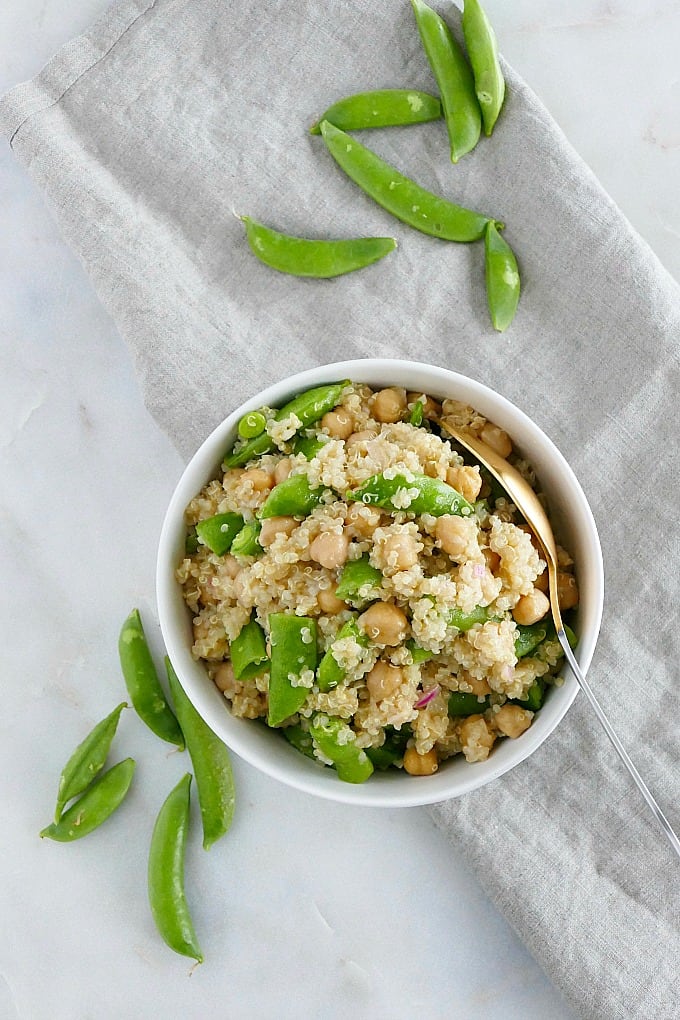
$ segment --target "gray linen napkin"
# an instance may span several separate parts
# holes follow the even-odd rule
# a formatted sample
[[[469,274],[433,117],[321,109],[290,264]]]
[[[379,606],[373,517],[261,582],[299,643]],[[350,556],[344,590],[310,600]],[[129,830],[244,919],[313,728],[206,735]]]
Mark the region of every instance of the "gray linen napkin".
[[[370,87],[434,87],[406,0],[280,1],[254,7],[227,0],[122,0],[85,35],[63,49],[34,81],[18,87],[0,103],[0,123],[18,158],[43,189],[69,242],[80,256],[133,353],[150,410],[186,456],[240,400],[285,374],[325,361],[372,355],[415,357],[470,374],[515,400],[556,441],[577,472],[593,507],[603,542],[608,588],[604,625],[590,676],[596,692],[676,827],[680,827],[677,725],[680,642],[674,609],[680,599],[676,487],[680,464],[675,415],[679,390],[680,291],[571,149],[535,96],[509,68],[507,103],[495,134],[453,168],[442,123],[368,134],[362,139],[427,187],[503,219],[521,261],[524,291],[515,325],[502,337],[492,332],[485,309],[482,247],[446,245],[410,231],[381,211],[338,171],[319,140],[304,128],[337,97]],[[462,799],[435,806],[432,814],[542,965],[584,1018],[676,1018],[679,1014],[678,864],[580,697],[561,726],[538,752],[506,777]],[[303,281],[278,275],[253,260],[233,209],[302,235],[394,234],[400,249],[375,267],[332,282]]]

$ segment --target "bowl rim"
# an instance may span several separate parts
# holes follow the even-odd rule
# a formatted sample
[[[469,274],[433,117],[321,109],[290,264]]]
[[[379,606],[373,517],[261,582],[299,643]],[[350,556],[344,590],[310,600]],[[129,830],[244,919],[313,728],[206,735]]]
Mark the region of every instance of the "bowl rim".
[[[514,422],[510,430],[514,440],[518,430],[540,445],[560,472],[570,491],[570,519],[580,518],[575,529],[587,544],[591,592],[589,618],[581,627],[576,657],[584,674],[589,670],[601,623],[604,598],[604,573],[601,548],[592,512],[574,472],[555,444],[526,413],[496,390],[468,376],[436,365],[396,358],[361,358],[323,364],[285,377],[243,401],[213,429],[186,464],[175,487],[161,526],[156,567],[156,589],[159,620],[165,647],[183,687],[194,707],[229,749],[262,772],[301,791],[335,801],[375,807],[421,806],[464,795],[498,778],[526,759],[546,740],[566,715],[579,690],[577,680],[563,667],[564,683],[555,692],[530,728],[511,744],[511,752],[493,754],[483,763],[465,763],[467,770],[448,785],[444,780],[446,769],[425,780],[405,779],[401,773],[376,773],[366,784],[343,784],[331,770],[321,769],[289,747],[285,766],[257,750],[249,733],[254,721],[236,719],[215,700],[216,691],[202,666],[194,658],[173,619],[177,614],[178,595],[186,618],[186,611],[175,575],[179,534],[185,535],[184,508],[215,472],[243,414],[265,405],[276,407],[304,389],[345,378],[376,385],[363,378],[362,372],[385,379],[380,385],[402,385],[390,381],[390,370],[432,376],[431,391],[455,393],[457,387],[478,397],[482,405],[491,404]],[[465,400],[476,408],[477,403],[466,395]],[[544,716],[549,704],[552,710]]]

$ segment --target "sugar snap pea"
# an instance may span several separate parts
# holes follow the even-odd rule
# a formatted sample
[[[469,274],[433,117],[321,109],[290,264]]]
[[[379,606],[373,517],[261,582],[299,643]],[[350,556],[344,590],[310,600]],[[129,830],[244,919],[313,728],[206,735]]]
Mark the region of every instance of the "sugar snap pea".
[[[294,455],[301,453],[308,460],[312,460],[325,445],[329,441],[328,437],[323,436],[319,437],[311,436],[297,436],[292,445]]]
[[[502,237],[495,223],[488,222],[485,234],[485,269],[487,300],[493,326],[497,331],[502,332],[508,328],[514,318],[519,300],[521,287],[519,271],[515,255],[507,241]]]
[[[424,405],[422,401],[418,399],[414,404],[409,417],[409,423],[417,428],[422,425],[424,416]]]
[[[226,833],[232,823],[235,801],[235,791],[232,769],[227,748],[202,719],[185,693],[168,657],[165,662],[170,689],[178,719],[182,728],[195,773],[203,830],[203,847],[207,850]]]
[[[269,616],[271,658],[268,715],[268,726],[277,726],[299,710],[308,696],[310,687],[301,682],[301,674],[315,671],[317,663],[317,625],[314,619],[275,612]]]
[[[484,712],[489,706],[488,698],[480,702],[474,693],[456,691],[449,694],[448,707],[448,714],[453,717],[466,717],[475,714]]]
[[[282,731],[287,741],[300,753],[313,760],[318,764],[322,764],[314,753],[314,746],[312,737],[308,730],[304,730],[299,723],[294,725],[285,727]]]
[[[417,644],[413,638],[406,640],[406,646],[411,654],[412,662],[414,664],[419,664],[430,660],[435,657],[436,653],[422,647]]]
[[[355,139],[326,121],[322,121],[320,128],[325,144],[336,162],[355,183],[381,206],[397,218],[423,233],[445,240],[465,243],[478,240],[483,236],[489,217],[455,204],[428,191],[401,173]]]
[[[364,554],[357,560],[347,562],[342,569],[336,591],[336,597],[351,604],[364,602],[379,597],[383,578],[381,571],[370,564],[368,553]]]
[[[334,688],[345,679],[346,672],[338,663],[333,654],[333,642],[319,662],[317,673],[317,683],[320,691],[326,692]],[[360,645],[365,646],[369,645],[369,639],[357,625],[356,621],[353,617],[341,627],[335,639],[337,641],[350,637],[354,638]]]
[[[317,713],[310,724],[310,732],[319,749],[333,764],[340,779],[345,782],[354,783],[361,783],[367,780],[374,771],[372,763],[364,750],[356,746],[354,734],[343,720]]]
[[[226,554],[230,549],[235,537],[244,525],[244,519],[240,514],[232,513],[222,513],[198,522],[196,526],[197,535],[201,543],[206,546],[214,553],[219,556]]]
[[[402,726],[400,730],[390,727],[385,727],[385,740],[382,746],[378,748],[367,748],[366,753],[376,769],[384,770],[402,759],[412,732],[408,726]]]
[[[505,81],[500,67],[496,36],[487,16],[478,0],[464,0],[464,7],[462,17],[462,27],[466,45],[473,71],[475,90],[482,114],[485,134],[490,137],[503,104],[505,93]]]
[[[514,644],[515,654],[518,659],[525,657],[535,650],[548,636],[550,629],[550,625],[549,620],[545,619],[536,623],[524,626],[516,624],[516,635]]]
[[[415,124],[439,119],[442,115],[441,102],[437,97],[425,92],[405,89],[389,89],[358,93],[345,97],[329,107],[310,129],[310,133],[316,135],[320,134],[320,124],[324,119],[344,131]]]
[[[231,553],[236,556],[258,556],[263,550],[258,540],[261,529],[261,523],[256,520],[245,524],[235,537],[232,543],[231,549]]]
[[[189,827],[190,794],[191,774],[187,773],[170,793],[160,809],[152,833],[148,864],[148,893],[151,910],[157,929],[168,946],[176,952],[202,963],[203,956],[200,950],[186,899],[184,885],[184,868],[186,841]]]
[[[320,502],[326,489],[320,488],[311,488],[307,476],[302,474],[290,476],[274,487],[261,508],[259,515],[261,519],[282,516],[307,516]]]
[[[133,609],[123,625],[119,638],[119,656],[122,670],[129,696],[138,715],[155,734],[164,740],[177,745],[181,750],[185,747],[180,727],[165,698],[146,640],[140,615],[138,609]]]
[[[248,679],[264,672],[268,665],[268,658],[266,648],[266,641],[264,632],[255,619],[251,618],[243,627],[235,639],[231,642],[230,649],[231,662],[236,679]]]
[[[437,517],[450,514],[467,517],[474,513],[474,507],[455,489],[439,479],[412,472],[410,478],[398,473],[391,477],[381,474],[372,476],[360,488],[348,492],[346,498],[350,501],[360,501],[365,504],[378,506],[393,511],[404,510],[418,515],[427,514]]]
[[[192,526],[188,531],[185,540],[185,551],[186,555],[193,555],[198,551],[199,545],[198,538],[195,526]]]
[[[477,145],[481,131],[481,111],[475,91],[473,75],[462,50],[453,37],[448,26],[436,12],[420,0],[412,0],[414,14],[423,46],[439,88],[450,142],[451,161],[455,163]]]
[[[543,678],[537,678],[528,690],[524,699],[512,699],[512,704],[516,704],[523,708],[528,709],[534,712],[539,710],[542,706],[544,701],[546,685]]]
[[[86,836],[108,819],[119,806],[127,793],[130,786],[135,768],[134,759],[128,758],[118,763],[102,774],[88,787],[83,795],[62,814],[59,820],[41,831],[40,837],[62,842],[70,842]]]
[[[122,702],[111,713],[96,725],[88,735],[77,747],[62,770],[59,782],[55,814],[55,822],[59,821],[65,805],[72,799],[84,791],[103,768],[123,709],[127,707],[127,702]]]
[[[466,632],[477,624],[482,624],[488,621],[491,617],[487,607],[477,606],[471,611],[466,613],[457,608],[452,610],[449,616],[450,624],[462,632]]]

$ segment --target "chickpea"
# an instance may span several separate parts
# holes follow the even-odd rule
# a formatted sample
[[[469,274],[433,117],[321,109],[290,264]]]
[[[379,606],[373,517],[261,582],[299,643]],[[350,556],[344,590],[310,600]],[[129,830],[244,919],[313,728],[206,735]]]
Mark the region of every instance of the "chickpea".
[[[236,683],[232,663],[228,661],[221,664],[216,671],[214,678],[214,682],[218,689],[223,693],[227,693],[233,695],[236,689]]]
[[[531,726],[532,714],[519,706],[506,703],[494,714],[493,721],[497,729],[503,734],[511,738],[516,738],[527,729]]]
[[[438,769],[438,760],[436,751],[433,747],[430,751],[420,754],[412,746],[405,750],[403,761],[405,771],[411,775],[433,775]]]
[[[467,683],[470,687],[472,693],[478,697],[485,697],[491,693],[491,689],[486,679],[469,676],[465,678]]]
[[[309,549],[310,558],[329,570],[340,566],[346,561],[349,548],[349,538],[343,530],[342,532],[327,532],[319,534],[312,542]]]
[[[266,548],[273,543],[277,535],[282,533],[289,536],[298,526],[299,522],[293,516],[279,516],[265,519],[262,523],[261,529],[258,540],[261,545]]]
[[[318,594],[317,599],[320,608],[323,613],[333,615],[337,614],[347,608],[346,603],[340,599],[335,595],[336,585],[334,585],[330,588],[320,590]]]
[[[460,726],[460,740],[467,761],[471,762],[484,760],[488,757],[496,738],[495,734],[489,727],[484,717],[480,714],[476,714],[467,717]]]
[[[293,466],[292,462],[289,458],[285,458],[278,462],[274,470],[274,485],[277,485],[287,479],[291,472]]]
[[[386,537],[383,547],[386,561],[390,568],[401,571],[406,570],[415,565],[418,560],[418,553],[416,539],[408,531],[403,533],[391,534]]]
[[[480,438],[500,456],[506,458],[511,454],[513,449],[512,442],[508,434],[497,426],[490,422],[486,422],[480,433]]]
[[[403,683],[403,673],[402,669],[382,660],[378,660],[366,677],[366,686],[371,696],[376,702],[395,694]]]
[[[346,517],[347,533],[352,537],[357,537],[362,539],[371,538],[375,530],[380,524],[382,515],[380,509],[358,502],[350,505]]]
[[[534,585],[538,590],[547,594],[549,590],[549,577],[548,572],[546,567],[541,574],[535,579]]]
[[[482,481],[478,467],[464,466],[453,467],[448,469],[446,477],[446,482],[458,491],[464,498],[470,502],[474,502],[478,497],[482,486]]]
[[[500,567],[501,563],[501,558],[498,553],[488,548],[483,550],[483,553],[487,568],[490,572],[495,575]]]
[[[410,391],[407,395],[407,402],[409,405],[417,403],[418,401],[423,401],[423,412],[424,417],[430,419],[438,419],[441,414],[441,405],[428,395]],[[422,399],[425,395],[425,400]]]
[[[576,579],[572,574],[560,571],[557,575],[558,600],[561,609],[565,611],[578,605],[579,599],[579,594]]]
[[[401,643],[406,636],[408,629],[408,620],[402,609],[392,603],[376,602],[360,616],[358,622],[360,627],[375,644],[386,646],[395,646]]]
[[[235,556],[228,554],[226,556],[222,557],[221,562],[222,567],[229,578],[234,579],[240,572],[241,566]]]
[[[263,492],[272,488],[274,484],[274,478],[272,474],[260,468],[251,468],[244,472],[242,480],[243,482],[247,481],[251,483],[254,492]]]
[[[384,423],[394,423],[400,421],[407,409],[406,390],[399,388],[389,388],[378,391],[373,398],[371,412],[375,420]]]
[[[435,528],[435,536],[438,544],[453,560],[465,558],[470,537],[470,523],[462,518],[455,515],[445,515],[438,518]]]
[[[348,437],[345,443],[346,448],[349,449],[359,443],[364,443],[376,438],[378,433],[374,430],[369,429],[353,433]]]
[[[520,597],[513,610],[512,614],[516,622],[523,626],[528,626],[537,622],[543,618],[550,609],[550,605],[549,600],[545,594],[535,588],[528,594]]]
[[[326,413],[322,418],[320,424],[321,428],[326,430],[330,436],[337,439],[346,440],[353,433],[354,423],[352,415],[344,409],[340,408]]]

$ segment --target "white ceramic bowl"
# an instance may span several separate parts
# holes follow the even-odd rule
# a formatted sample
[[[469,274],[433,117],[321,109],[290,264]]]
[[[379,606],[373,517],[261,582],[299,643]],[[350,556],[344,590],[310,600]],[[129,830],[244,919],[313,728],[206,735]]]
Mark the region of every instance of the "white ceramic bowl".
[[[451,397],[468,403],[509,433],[516,447],[535,468],[550,503],[551,518],[560,539],[574,556],[580,591],[577,628],[580,639],[576,654],[584,673],[591,661],[600,625],[603,601],[603,568],[599,541],[592,514],[577,479],[556,447],[528,417],[505,398],[480,383],[451,371],[419,363],[387,359],[362,359],[326,365],[287,378],[248,399],[215,429],[189,462],[173,494],[162,529],[157,562],[157,594],[160,623],[166,648],[185,690],[199,713],[229,748],[263,772],[302,791],[337,801],[373,806],[407,806],[427,804],[462,795],[497,778],[528,757],[545,740],[563,718],[577,694],[578,685],[567,669],[563,686],[553,689],[531,727],[517,739],[500,740],[487,761],[470,764],[461,755],[444,762],[435,776],[418,778],[397,770],[376,773],[362,786],[341,782],[333,770],[320,767],[290,746],[280,734],[257,722],[232,717],[225,700],[210,681],[202,665],[191,657],[191,618],[173,574],[183,555],[185,538],[184,509],[209,479],[217,476],[222,459],[235,440],[237,424],[243,414],[265,405],[278,407],[306,388],[347,378],[377,388],[394,385],[444,398]]]

